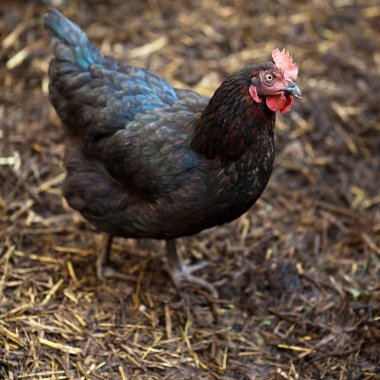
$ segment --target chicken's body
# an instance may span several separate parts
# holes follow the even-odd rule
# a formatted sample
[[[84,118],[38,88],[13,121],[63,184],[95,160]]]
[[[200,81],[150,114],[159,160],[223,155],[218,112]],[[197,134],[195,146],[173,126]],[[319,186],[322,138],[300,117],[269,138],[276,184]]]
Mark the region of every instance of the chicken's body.
[[[64,187],[64,194],[70,205],[101,230],[106,231],[114,235],[135,238],[172,239],[197,233],[201,230],[232,221],[248,210],[261,194],[269,179],[272,169],[274,154],[273,131],[272,124],[262,129],[259,138],[264,144],[252,144],[246,152],[235,161],[223,163],[220,158],[209,160],[190,148],[191,135],[185,126],[191,124],[196,116],[189,110],[176,112],[181,106],[180,99],[169,110],[161,109],[139,114],[136,120],[129,123],[126,128],[110,135],[100,137],[88,142],[85,148],[77,139],[77,135],[67,137],[65,165],[67,169],[67,176]],[[194,95],[198,107],[202,106],[203,99],[197,99]]]
[[[67,129],[66,158],[67,177],[64,186],[64,194],[70,205],[101,230],[113,235],[131,238],[173,239],[194,234],[204,229],[234,220],[251,207],[261,194],[269,180],[272,171],[274,156],[274,131],[275,113],[262,102],[255,101],[249,94],[248,74],[274,68],[271,62],[247,67],[237,72],[225,81],[210,100],[191,91],[172,88],[165,80],[142,69],[129,65],[121,65],[109,57],[105,57],[95,48],[81,30],[55,10],[49,10],[45,17],[45,26],[54,39],[53,52],[55,57],[49,71],[51,100]]]

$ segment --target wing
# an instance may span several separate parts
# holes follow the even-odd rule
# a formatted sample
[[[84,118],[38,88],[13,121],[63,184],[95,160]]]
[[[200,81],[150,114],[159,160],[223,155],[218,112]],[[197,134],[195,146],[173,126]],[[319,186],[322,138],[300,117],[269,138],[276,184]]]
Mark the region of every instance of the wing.
[[[199,157],[189,147],[189,141],[192,125],[209,100],[191,91],[175,90],[163,78],[131,65],[121,65],[110,57],[103,56],[92,44],[84,32],[56,10],[49,10],[45,16],[45,27],[53,39],[53,51],[54,57],[49,70],[49,89],[51,101],[73,138],[80,142],[79,147],[95,164],[99,169],[105,171],[116,181],[126,185],[126,189],[137,192],[149,198],[155,198],[175,190],[197,164]]]
[[[54,9],[50,9],[45,15],[45,28],[52,37],[53,43],[52,51],[54,56],[49,69],[49,91],[51,100],[60,117],[71,132],[77,134],[85,143],[124,128],[126,123],[134,119],[136,114],[153,109],[172,105],[177,99],[176,92],[164,79],[145,70],[131,65],[122,65],[110,57],[103,56],[80,28]]]
[[[209,100],[191,91],[180,91],[181,98],[170,107],[160,108],[137,114],[134,119],[126,124],[125,128],[110,136],[106,136],[93,142],[91,149],[88,153],[96,162],[98,166],[102,166],[112,177],[120,183],[127,185],[128,189],[136,191],[148,198],[157,198],[176,190],[186,180],[193,170],[199,166],[200,156],[189,147],[189,140],[191,136],[192,127],[198,116],[198,111],[202,111]]]
[[[86,144],[103,136],[115,133],[118,129],[123,129],[128,122],[133,120],[140,113],[172,105],[176,99],[175,91],[162,79],[134,66],[122,66],[107,58],[107,66],[91,65],[88,71],[82,72],[70,72],[71,67],[56,61],[50,65],[50,98],[61,119],[71,132],[77,134]],[[113,68],[117,65],[117,71]]]

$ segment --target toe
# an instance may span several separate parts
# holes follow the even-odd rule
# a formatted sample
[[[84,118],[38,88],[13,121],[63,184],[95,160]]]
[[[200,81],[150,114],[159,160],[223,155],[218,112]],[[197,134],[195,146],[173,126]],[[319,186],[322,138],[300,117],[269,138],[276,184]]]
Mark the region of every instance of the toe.
[[[180,290],[184,285],[185,284],[190,284],[204,289],[211,293],[214,298],[218,298],[218,293],[215,287],[210,283],[206,281],[201,278],[195,276],[190,273],[185,269],[184,271],[179,271],[171,272],[170,274],[176,287]]]

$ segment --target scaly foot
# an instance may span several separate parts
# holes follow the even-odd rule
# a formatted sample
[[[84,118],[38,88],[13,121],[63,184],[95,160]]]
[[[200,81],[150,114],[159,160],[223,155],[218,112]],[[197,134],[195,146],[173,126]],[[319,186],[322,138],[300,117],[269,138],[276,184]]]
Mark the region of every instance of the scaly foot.
[[[191,284],[205,289],[212,294],[213,298],[218,298],[218,293],[215,287],[210,283],[206,281],[201,278],[192,275],[192,272],[202,268],[209,263],[202,263],[203,265],[198,264],[194,265],[186,266],[181,266],[181,268],[170,268],[169,273],[176,287],[179,289],[183,288],[184,283]]]
[[[103,241],[103,243],[98,255],[96,263],[97,277],[103,281],[110,278],[126,281],[136,280],[133,276],[129,276],[125,274],[121,273],[116,270],[111,266],[109,257],[112,244],[113,236],[111,235],[106,235]]]
[[[167,240],[168,266],[168,272],[177,288],[180,289],[182,288],[184,284],[192,284],[198,287],[204,288],[211,293],[214,298],[218,298],[218,293],[215,287],[210,283],[204,280],[193,275],[192,273],[203,268],[209,264],[204,262],[193,265],[186,266],[181,264],[181,261],[177,253],[175,241],[173,240]]]

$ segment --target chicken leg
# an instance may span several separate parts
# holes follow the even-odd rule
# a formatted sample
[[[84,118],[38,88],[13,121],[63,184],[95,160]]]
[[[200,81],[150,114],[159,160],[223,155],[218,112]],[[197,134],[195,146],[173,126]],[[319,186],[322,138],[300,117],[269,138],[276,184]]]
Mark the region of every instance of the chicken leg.
[[[205,289],[211,293],[216,298],[218,298],[218,293],[213,285],[206,281],[191,274],[209,264],[205,262],[193,265],[183,265],[177,251],[175,240],[166,240],[168,259],[168,271],[176,287],[179,289],[183,286],[183,283],[189,283]],[[134,280],[135,278],[119,272],[112,267],[112,262],[110,258],[111,249],[114,236],[109,234],[103,236],[102,246],[99,252],[96,263],[97,274],[98,278],[104,281],[109,278],[117,279],[127,281]]]
[[[134,280],[134,277],[121,273],[114,269],[111,264],[110,255],[113,239],[114,235],[108,234],[104,235],[101,249],[99,251],[98,256],[96,262],[97,275],[99,279],[104,280],[111,278],[127,281]]]
[[[182,264],[180,256],[178,254],[175,240],[166,240],[167,251],[167,255],[168,271],[174,283],[177,288],[181,288],[184,283],[189,283],[205,289],[211,293],[213,297],[218,298],[218,293],[215,287],[210,283],[191,274],[209,264],[205,262],[193,265],[188,265],[186,266]]]

